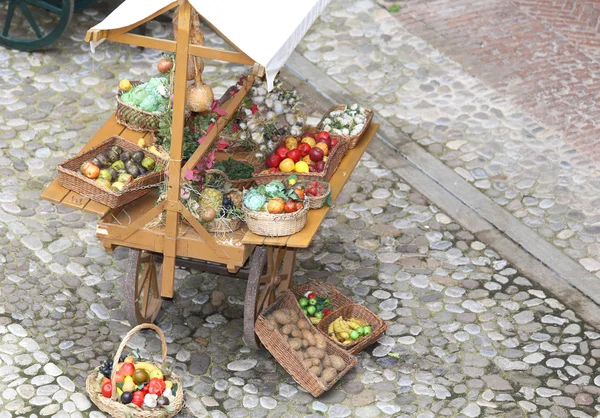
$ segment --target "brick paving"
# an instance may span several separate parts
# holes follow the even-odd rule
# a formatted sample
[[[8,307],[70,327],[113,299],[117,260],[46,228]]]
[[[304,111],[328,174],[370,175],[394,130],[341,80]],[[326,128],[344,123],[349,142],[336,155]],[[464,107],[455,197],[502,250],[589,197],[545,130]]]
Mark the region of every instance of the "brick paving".
[[[487,83],[503,95],[509,96],[515,104],[547,125],[558,129],[564,136],[565,141],[581,153],[580,158],[600,161],[600,141],[597,140],[600,128],[596,123],[600,114],[600,109],[596,103],[600,93],[600,37],[598,33],[599,3],[583,0],[560,0],[551,2],[543,0],[460,0],[438,0],[432,1],[411,0],[401,3],[401,10],[395,16],[407,30],[423,39],[462,65],[467,72]]]

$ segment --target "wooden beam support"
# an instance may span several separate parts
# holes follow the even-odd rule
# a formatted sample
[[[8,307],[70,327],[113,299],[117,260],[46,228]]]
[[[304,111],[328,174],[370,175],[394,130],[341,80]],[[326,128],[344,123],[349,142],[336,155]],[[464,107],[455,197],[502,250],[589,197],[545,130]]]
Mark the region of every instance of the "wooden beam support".
[[[172,297],[174,292],[174,280],[177,240],[179,223],[181,167],[182,152],[185,117],[185,110],[187,79],[187,68],[190,36],[191,18],[191,6],[187,0],[179,0],[179,15],[175,64],[174,100],[173,109],[173,120],[171,130],[171,140],[166,213],[166,225],[164,239],[164,253],[163,274],[161,288],[161,297]]]
[[[113,34],[119,34],[128,32],[133,29],[147,22],[152,20],[166,12],[172,9],[179,4],[177,1],[173,1],[173,2],[154,13],[139,21],[131,25],[124,27],[108,31],[100,30],[88,30],[85,40],[86,42],[95,41],[108,37],[105,35],[109,32]],[[141,4],[140,7],[144,7]]]
[[[111,237],[112,239],[119,240],[124,240],[140,229],[149,222],[165,210],[165,207],[167,202],[163,201],[141,216],[136,219],[130,224],[124,230],[115,232]]]
[[[183,216],[194,229],[218,256],[229,259],[230,255],[225,252],[221,247],[215,240],[213,236],[209,233],[206,230],[200,223],[183,204],[179,201],[179,210]]]

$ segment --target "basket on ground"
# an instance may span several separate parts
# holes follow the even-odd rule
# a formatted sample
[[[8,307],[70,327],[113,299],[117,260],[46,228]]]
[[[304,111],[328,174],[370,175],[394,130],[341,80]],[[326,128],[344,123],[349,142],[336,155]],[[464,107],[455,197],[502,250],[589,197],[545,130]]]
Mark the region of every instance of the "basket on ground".
[[[366,113],[367,111],[366,120],[363,129],[356,135],[348,135],[334,134],[330,133],[331,136],[341,141],[346,141],[348,144],[348,149],[352,149],[356,147],[357,143],[368,128],[373,118],[373,111],[369,109],[365,108]],[[317,126],[317,129],[320,130],[323,128],[323,121],[328,118],[330,113],[337,110],[344,110],[346,107],[346,105],[341,104],[332,107],[328,110],[321,120]]]
[[[262,343],[278,362],[294,379],[300,385],[314,396],[317,397],[333,387],[337,381],[343,377],[357,363],[357,358],[332,343],[329,339],[325,338],[326,345],[325,352],[329,355],[336,355],[344,361],[344,368],[338,372],[336,378],[327,384],[306,369],[297,352],[292,349],[285,338],[278,331],[274,329],[269,321],[269,316],[276,310],[282,308],[290,309],[297,313],[298,318],[303,318],[308,324],[308,320],[301,310],[293,294],[288,290],[283,293],[273,304],[260,314],[255,324],[255,332]],[[309,323],[310,329],[315,329]]]
[[[116,387],[116,368],[121,354],[131,337],[142,329],[151,329],[155,331],[161,340],[162,354],[162,362],[165,362],[167,354],[167,344],[162,330],[153,324],[141,324],[129,331],[121,343],[113,360],[113,364],[111,380],[112,388],[112,395],[110,398],[103,396],[98,379],[99,370],[95,369],[86,380],[86,390],[92,402],[101,410],[107,413],[114,418],[169,418],[177,415],[183,407],[184,403],[183,387],[181,379],[173,373],[165,374],[177,387],[174,400],[169,405],[151,408],[146,406],[138,407],[132,403],[126,404],[119,402]]]
[[[116,208],[125,205],[149,192],[152,188],[156,187],[163,181],[164,169],[159,169],[138,177],[130,183],[120,192],[104,187],[81,173],[80,168],[83,163],[92,159],[97,155],[116,145],[127,151],[143,151],[145,156],[154,159],[156,166],[166,166],[166,161],[133,143],[118,136],[114,136],[95,147],[61,163],[57,167],[59,181],[62,186],[79,194],[84,197],[100,203],[112,208]]]
[[[275,180],[284,180],[291,174],[295,174],[299,182],[309,181],[310,180],[329,181],[339,166],[344,156],[348,150],[348,142],[341,138],[338,143],[330,152],[322,172],[309,172],[305,173],[301,172],[285,172],[265,173],[259,172],[254,174],[253,177],[257,184],[265,184]],[[276,148],[276,149],[285,142],[281,141]]]
[[[303,229],[306,224],[308,210],[310,209],[306,203],[303,208],[295,212],[290,213],[274,214],[262,211],[254,211],[250,210],[243,204],[243,211],[245,216],[245,220],[250,231],[256,235],[265,236],[286,236],[294,234]]]
[[[321,320],[317,326],[318,330],[328,337],[328,339],[338,346],[348,351],[353,354],[357,354],[365,348],[374,343],[383,335],[387,328],[387,323],[380,318],[364,306],[352,303],[335,310],[329,315]],[[345,319],[356,318],[366,321],[371,328],[371,333],[356,340],[350,344],[344,345],[328,335],[328,326],[340,316]]]
[[[343,294],[332,285],[327,283],[311,280],[306,283],[294,285],[291,289],[292,293],[296,296],[296,300],[302,297],[308,292],[313,292],[320,296],[328,297],[330,299],[333,311],[344,306],[355,303],[351,299]]]

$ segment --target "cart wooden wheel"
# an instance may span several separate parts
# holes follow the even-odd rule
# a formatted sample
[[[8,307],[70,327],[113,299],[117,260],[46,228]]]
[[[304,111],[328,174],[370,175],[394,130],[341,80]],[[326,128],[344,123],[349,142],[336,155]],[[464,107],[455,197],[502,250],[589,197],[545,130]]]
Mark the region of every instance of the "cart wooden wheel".
[[[5,20],[0,35],[0,45],[10,48],[25,51],[30,51],[44,48],[57,40],[68,26],[74,10],[74,0],[0,0],[0,20]]]
[[[156,258],[152,253],[135,249],[129,249],[129,264],[124,283],[125,301],[126,305],[125,307],[126,315],[132,327],[142,323],[149,323],[154,322],[159,312],[162,304],[162,299],[160,295],[160,285],[162,273],[162,264],[157,263]]]
[[[296,254],[296,250],[284,247],[272,247],[256,246],[250,262],[250,267],[244,307],[244,332],[243,341],[251,348],[258,349],[262,347],[254,331],[255,322],[261,312],[275,301],[280,293],[288,289],[292,283]]]

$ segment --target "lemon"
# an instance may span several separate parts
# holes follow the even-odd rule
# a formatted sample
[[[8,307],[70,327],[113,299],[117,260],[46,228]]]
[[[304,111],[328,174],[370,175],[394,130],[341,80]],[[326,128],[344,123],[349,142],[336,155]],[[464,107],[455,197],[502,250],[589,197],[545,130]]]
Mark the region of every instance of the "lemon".
[[[304,173],[309,172],[309,167],[307,163],[303,161],[299,161],[295,163],[295,171]]]
[[[288,180],[288,184],[291,186],[295,185],[297,182],[297,180],[292,178]]]
[[[132,86],[130,81],[126,79],[124,79],[119,82],[119,88],[123,91],[128,91],[132,89]]]

